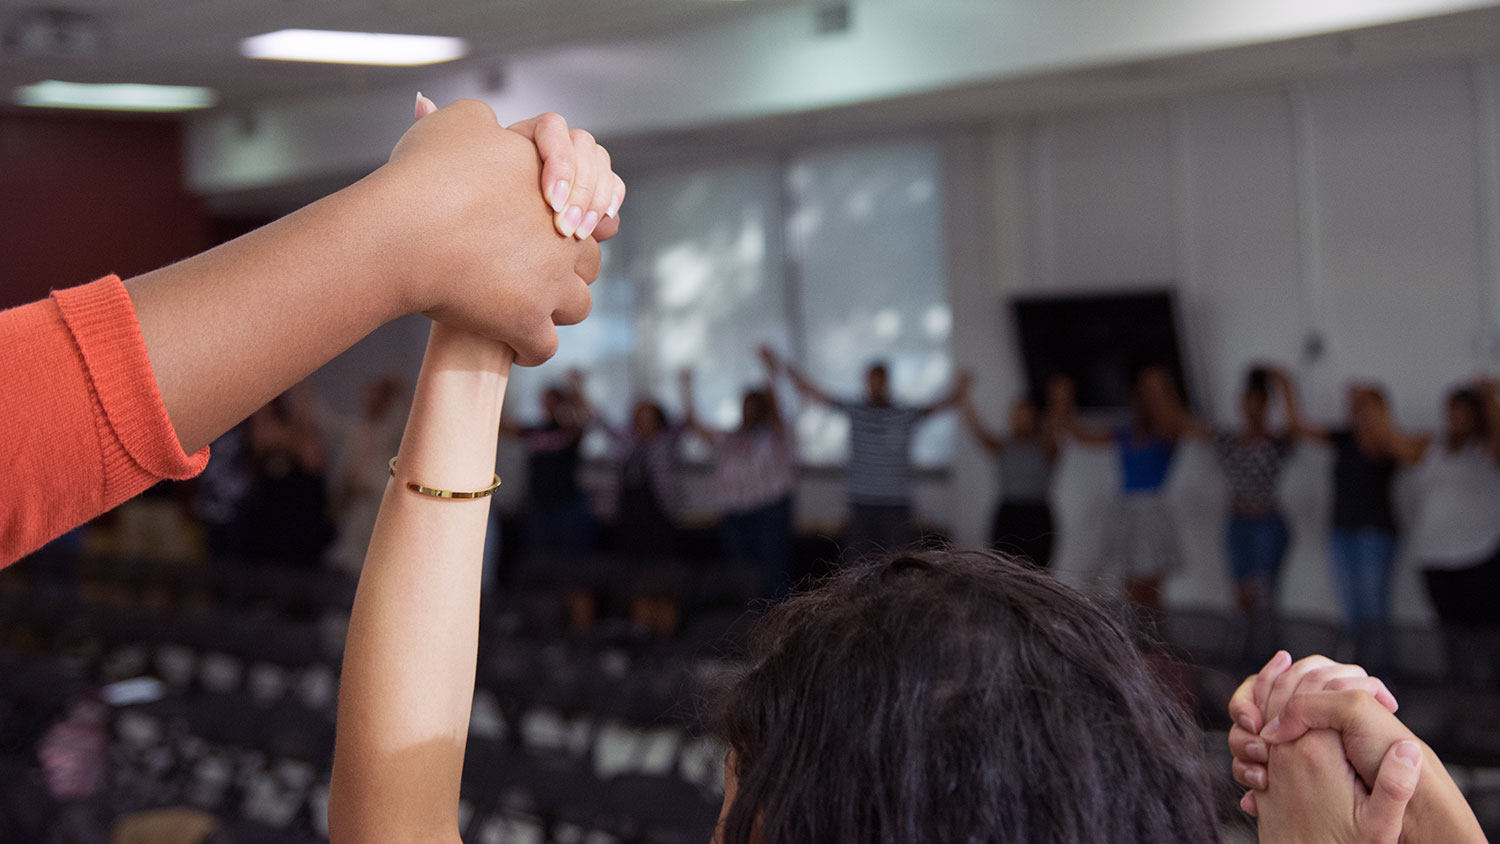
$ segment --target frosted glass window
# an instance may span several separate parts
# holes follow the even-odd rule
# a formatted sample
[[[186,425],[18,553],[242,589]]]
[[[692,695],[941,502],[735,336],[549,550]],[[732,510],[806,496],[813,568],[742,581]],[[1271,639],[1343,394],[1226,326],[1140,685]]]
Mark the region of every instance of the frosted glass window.
[[[832,395],[856,399],[862,396],[865,369],[876,360],[888,364],[895,401],[905,404],[927,403],[947,395],[953,374],[950,347],[952,315],[948,305],[942,224],[941,151],[937,142],[921,141],[815,151],[796,157],[785,175],[791,203],[785,225],[798,268],[798,293],[805,368],[810,377]],[[842,414],[812,405],[802,409],[797,422],[803,461],[817,464],[842,463],[847,457],[847,420]],[[919,465],[945,465],[951,454],[954,429],[952,414],[943,414],[919,426],[912,456]]]
[[[639,226],[632,234],[631,275],[639,281],[641,297],[637,326],[646,391],[659,400],[674,419],[681,416],[678,375],[686,367],[696,372],[697,410],[706,424],[727,428],[739,425],[742,391],[765,382],[765,374],[756,350],[765,343],[785,350],[787,338],[787,297],[783,278],[777,167],[765,160],[651,175],[632,182],[629,213]]]

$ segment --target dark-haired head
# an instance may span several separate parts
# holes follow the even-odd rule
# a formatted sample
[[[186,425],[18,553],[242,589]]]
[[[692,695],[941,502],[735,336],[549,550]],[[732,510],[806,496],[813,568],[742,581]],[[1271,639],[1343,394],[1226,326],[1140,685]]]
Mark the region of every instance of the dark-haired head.
[[[1183,401],[1176,381],[1168,368],[1157,363],[1140,368],[1135,374],[1131,397],[1132,412],[1137,426],[1145,431],[1156,434],[1170,427],[1172,419],[1180,413]]]
[[[636,436],[644,439],[666,431],[669,426],[665,412],[658,403],[648,400],[637,401],[632,417],[633,430]]]
[[[1459,449],[1475,442],[1487,442],[1490,436],[1489,422],[1484,409],[1484,400],[1479,392],[1471,388],[1462,388],[1453,391],[1448,395],[1446,403],[1447,429],[1447,441],[1450,449]]]
[[[776,413],[774,392],[769,388],[748,390],[743,394],[741,425],[742,429],[749,431],[771,424]]]
[[[729,747],[731,782],[717,840],[723,844],[853,844],[857,842],[1025,842],[1029,844],[1092,844],[1099,842],[1217,841],[1219,836],[1197,728],[1153,676],[1122,618],[1044,573],[987,552],[924,551],[888,557],[841,571],[814,589],[770,609],[751,634],[747,667],[718,690],[712,724]]]
[[[879,404],[889,403],[889,368],[884,362],[875,362],[868,367],[866,373],[866,387],[867,397],[872,403]]]
[[[1271,383],[1272,379],[1270,370],[1262,366],[1254,366],[1247,372],[1241,396],[1241,411],[1248,427],[1253,430],[1263,430],[1266,426],[1270,403]]]

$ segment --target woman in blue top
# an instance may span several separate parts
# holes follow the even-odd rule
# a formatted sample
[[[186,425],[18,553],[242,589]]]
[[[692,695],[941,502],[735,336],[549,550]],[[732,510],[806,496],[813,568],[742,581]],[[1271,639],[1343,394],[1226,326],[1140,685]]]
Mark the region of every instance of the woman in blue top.
[[[1056,396],[1055,406],[1062,408],[1059,428],[1081,443],[1117,446],[1121,462],[1122,496],[1106,535],[1105,564],[1124,578],[1130,601],[1149,609],[1160,609],[1164,577],[1181,563],[1176,523],[1163,493],[1179,440],[1188,433],[1193,423],[1170,373],[1164,367],[1152,365],[1139,370],[1132,387],[1129,424],[1112,427],[1089,428],[1078,424],[1071,396]],[[1054,394],[1071,392],[1054,389]]]

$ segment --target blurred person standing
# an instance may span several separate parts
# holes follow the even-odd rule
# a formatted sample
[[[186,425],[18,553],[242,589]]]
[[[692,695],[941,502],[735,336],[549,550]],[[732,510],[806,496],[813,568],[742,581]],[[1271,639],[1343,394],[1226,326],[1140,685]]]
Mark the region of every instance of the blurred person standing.
[[[804,398],[847,414],[850,422],[847,491],[850,507],[846,552],[857,557],[876,549],[899,548],[916,539],[912,507],[913,488],[911,446],[915,426],[936,413],[959,405],[969,386],[961,376],[950,395],[937,402],[916,406],[896,405],[891,396],[888,367],[882,362],[869,365],[865,377],[865,397],[860,401],[836,399],[812,383],[800,370],[781,359],[772,348],[764,347],[761,353],[773,375],[785,374]]]
[[[1291,537],[1277,495],[1283,470],[1297,443],[1289,430],[1272,431],[1269,420],[1273,387],[1287,408],[1296,400],[1290,377],[1284,370],[1257,365],[1247,372],[1239,400],[1243,426],[1237,431],[1207,429],[1229,492],[1229,517],[1226,530],[1226,549],[1235,586],[1237,604],[1246,615],[1273,610],[1280,574]]]
[[[337,542],[330,555],[333,565],[352,574],[358,574],[366,553],[381,499],[389,480],[387,462],[398,450],[404,421],[409,409],[403,398],[409,391],[398,377],[382,377],[366,386],[362,414],[354,426],[345,454],[336,473],[331,492],[332,510],[337,523]]]
[[[314,417],[306,384],[296,386],[276,398],[252,415],[249,421],[251,460],[253,483],[246,509],[247,554],[256,560],[305,567],[317,567],[334,533],[328,514],[328,497],[326,487],[326,448]]]
[[[197,480],[194,492],[192,510],[205,528],[209,551],[215,559],[239,559],[245,555],[244,507],[252,485],[247,426],[242,424],[227,431],[211,444],[213,457]]]
[[[635,570],[628,597],[631,621],[651,632],[662,636],[674,634],[679,623],[682,585],[672,569],[681,551],[681,529],[678,521],[684,505],[679,466],[679,449],[683,427],[672,424],[659,403],[643,397],[634,404],[629,428],[610,425],[588,404],[580,375],[574,382],[582,423],[603,428],[615,442],[617,467],[613,477],[616,520],[616,547],[629,559]]]
[[[722,515],[722,546],[730,563],[755,566],[766,574],[762,593],[769,596],[779,591],[785,583],[792,533],[792,504],[795,481],[795,446],[792,434],[780,413],[772,384],[744,392],[740,427],[728,432],[705,427],[696,415],[693,372],[685,369],[681,375],[686,430],[706,440],[713,450],[713,489]]]
[[[1414,475],[1420,507],[1409,538],[1409,553],[1422,570],[1431,602],[1443,625],[1455,629],[1500,628],[1500,474],[1500,380],[1489,378],[1450,393],[1446,401],[1446,430],[1440,442],[1429,448]]]
[[[1356,636],[1356,661],[1376,667],[1385,667],[1389,655],[1386,637],[1390,611],[1390,589],[1397,546],[1398,530],[1391,493],[1398,468],[1418,464],[1427,449],[1429,438],[1400,431],[1395,426],[1383,388],[1365,381],[1349,383],[1346,396],[1347,420],[1343,429],[1325,429],[1305,423],[1295,400],[1287,408],[1292,428],[1299,437],[1332,446],[1334,454],[1332,486],[1333,499],[1329,550],[1347,624]]]
[[[525,546],[533,552],[584,552],[592,549],[595,529],[586,494],[579,481],[582,442],[585,434],[581,373],[570,372],[568,387],[550,386],[542,394],[543,419],[540,425],[522,426],[502,422],[502,433],[520,440],[526,449],[528,487],[525,521]]]
[[[965,423],[973,436],[995,460],[999,476],[1001,494],[992,519],[990,543],[993,548],[1004,553],[1018,556],[1044,569],[1050,564],[1054,542],[1055,527],[1049,500],[1052,476],[1058,453],[1054,432],[1043,421],[1043,414],[1029,397],[1020,397],[1011,405],[1009,435],[988,430],[969,396],[965,394],[961,407]]]
[[[1180,440],[1192,430],[1194,424],[1171,374],[1163,365],[1148,365],[1137,371],[1132,382],[1129,423],[1113,427],[1094,427],[1079,422],[1071,386],[1063,382],[1053,384],[1049,390],[1059,398],[1052,411],[1058,431],[1083,444],[1116,446],[1120,460],[1122,493],[1106,536],[1105,565],[1124,578],[1127,595],[1134,605],[1153,611],[1161,611],[1165,577],[1181,565],[1182,557],[1176,519],[1164,493]]]

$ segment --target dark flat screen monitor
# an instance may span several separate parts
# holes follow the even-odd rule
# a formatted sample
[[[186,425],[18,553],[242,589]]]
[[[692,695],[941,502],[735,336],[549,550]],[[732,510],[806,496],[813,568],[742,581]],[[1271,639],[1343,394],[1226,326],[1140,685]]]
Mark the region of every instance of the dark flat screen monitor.
[[[1012,304],[1030,396],[1040,404],[1044,401],[1047,382],[1054,376],[1063,375],[1075,381],[1078,408],[1087,411],[1116,411],[1127,406],[1133,376],[1147,366],[1163,366],[1171,373],[1186,400],[1188,395],[1178,334],[1174,297],[1170,290],[1159,288],[1117,293],[1028,296],[1015,299]]]

